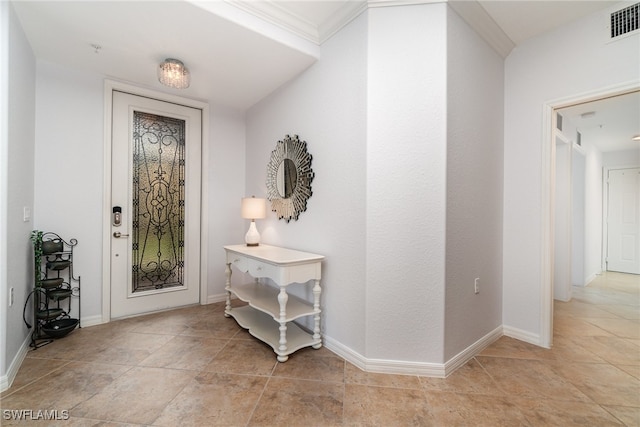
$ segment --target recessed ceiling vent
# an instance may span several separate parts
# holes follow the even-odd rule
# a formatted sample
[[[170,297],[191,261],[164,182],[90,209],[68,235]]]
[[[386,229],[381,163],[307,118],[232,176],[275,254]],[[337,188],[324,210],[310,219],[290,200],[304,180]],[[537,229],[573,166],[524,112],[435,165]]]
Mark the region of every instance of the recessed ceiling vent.
[[[629,33],[638,30],[639,26],[640,8],[640,3],[637,3],[612,13],[610,17],[610,37],[613,39]]]

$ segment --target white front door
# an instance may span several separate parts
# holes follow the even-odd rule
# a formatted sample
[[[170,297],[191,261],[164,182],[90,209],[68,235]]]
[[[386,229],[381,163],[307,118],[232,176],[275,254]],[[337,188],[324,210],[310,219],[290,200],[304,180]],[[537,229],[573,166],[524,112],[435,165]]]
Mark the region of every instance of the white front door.
[[[607,270],[627,273],[640,274],[640,168],[631,168],[627,169],[610,170],[608,176],[608,217]]]
[[[120,92],[113,90],[111,198],[113,214],[111,218],[111,318],[117,318],[198,303],[200,295],[200,234],[202,110]]]

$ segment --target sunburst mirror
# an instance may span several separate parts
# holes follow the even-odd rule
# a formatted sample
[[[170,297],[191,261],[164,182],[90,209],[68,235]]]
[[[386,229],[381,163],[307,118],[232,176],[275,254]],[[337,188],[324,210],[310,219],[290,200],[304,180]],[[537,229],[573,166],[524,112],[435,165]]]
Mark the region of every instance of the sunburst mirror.
[[[311,183],[314,177],[314,173],[311,167],[312,156],[307,151],[307,142],[299,140],[298,135],[286,135],[284,139],[277,142],[276,147],[272,152],[270,160],[268,164],[266,184],[267,190],[267,197],[271,204],[272,211],[276,212],[279,219],[283,219],[288,222],[292,219],[297,220],[301,212],[305,211],[307,206],[307,200],[312,196]]]

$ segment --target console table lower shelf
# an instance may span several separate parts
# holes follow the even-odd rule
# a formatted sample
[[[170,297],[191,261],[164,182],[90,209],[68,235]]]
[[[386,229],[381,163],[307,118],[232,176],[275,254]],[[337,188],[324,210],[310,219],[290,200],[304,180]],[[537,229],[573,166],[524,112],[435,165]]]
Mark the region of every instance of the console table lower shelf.
[[[286,337],[287,341],[286,347],[286,351],[279,351],[279,345],[280,335],[279,324],[275,322],[271,316],[247,305],[240,307],[234,308],[227,314],[234,318],[240,326],[247,330],[253,336],[271,346],[273,350],[278,356],[278,360],[282,362],[286,361],[289,355],[302,348],[311,346],[317,349],[322,346],[321,339],[314,339],[312,335],[305,331],[296,324],[292,322],[287,323]]]

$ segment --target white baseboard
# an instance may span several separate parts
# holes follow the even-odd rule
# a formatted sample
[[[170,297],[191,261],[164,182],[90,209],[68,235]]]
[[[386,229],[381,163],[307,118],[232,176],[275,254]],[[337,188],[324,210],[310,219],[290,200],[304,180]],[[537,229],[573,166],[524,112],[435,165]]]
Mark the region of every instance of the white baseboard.
[[[378,359],[370,359],[365,357],[339,342],[329,337],[324,336],[323,341],[325,347],[359,368],[367,372],[378,373],[404,375],[416,375],[432,377],[444,378],[445,374],[445,365],[439,363],[419,362]]]
[[[337,355],[341,357],[362,370],[366,370],[367,361],[364,357],[357,352],[330,337],[324,336],[322,339],[324,347],[325,347]]]
[[[207,298],[206,304],[210,304],[220,302],[226,301],[226,291],[225,293],[213,295],[209,295]]]
[[[377,359],[368,359],[367,364],[366,371],[371,372],[387,374],[408,375],[414,375],[438,378],[444,378],[446,374],[445,369],[445,365],[440,363],[401,361]]]
[[[503,327],[499,326],[445,363],[414,362],[408,361],[389,360],[377,359],[369,359],[330,337],[323,337],[323,342],[325,347],[359,368],[368,372],[391,374],[424,376],[438,378],[444,378],[466,363],[481,351],[504,335]]]
[[[539,346],[545,347],[541,345],[541,338],[539,334],[535,334],[516,328],[503,325],[503,331],[504,335],[522,341]]]
[[[445,363],[445,371],[446,377],[452,373],[457,369],[465,364],[487,347],[504,335],[503,326],[499,326],[481,338],[473,344],[462,351]]]
[[[400,361],[395,360],[369,359],[365,357],[339,342],[329,337],[324,336],[323,339],[324,346],[344,359],[357,367],[367,372],[404,375],[415,375],[444,378],[445,374],[445,368],[444,364],[420,362]]]
[[[586,278],[583,286],[585,287],[588,285],[600,275],[603,274],[600,272],[598,273],[594,273],[589,276]]]
[[[0,377],[0,392],[3,392],[9,389],[13,382],[23,362],[30,347],[31,339],[31,331],[27,336],[25,340],[22,344],[16,355],[9,366],[7,374]]]
[[[3,392],[10,387],[17,373],[25,358],[30,346],[31,338],[31,333],[29,333],[9,367],[6,375],[0,376],[0,392]],[[89,327],[99,325],[105,323],[101,314],[97,315],[81,317],[81,327]],[[207,303],[212,303],[226,300],[226,294],[219,295],[209,296]]]
[[[30,332],[21,346],[18,352],[12,361],[7,371],[6,375],[0,377],[0,392],[7,390],[13,382],[29,350],[31,342],[31,330]],[[104,323],[103,322],[102,315],[96,315],[92,316],[82,317],[81,322],[81,327],[88,327]]]
[[[105,320],[102,314],[97,315],[81,317],[81,327],[89,327],[106,323],[107,323],[112,319]],[[226,299],[226,293],[221,294],[208,296],[207,300],[204,305],[225,301]],[[150,313],[144,313],[145,315]]]
[[[444,378],[466,363],[485,348],[504,335],[539,346],[540,336],[519,329],[506,326],[499,326],[443,364],[439,363],[419,362],[378,359],[368,359],[357,352],[330,337],[324,336],[323,343],[326,348],[361,369],[368,372],[390,374],[423,376],[439,378]],[[25,341],[8,369],[7,375],[0,377],[0,392],[8,389],[13,381],[29,349],[30,339],[30,334]],[[104,323],[101,315],[83,317],[81,322],[83,327],[88,327]],[[226,294],[208,296],[207,304],[226,301]]]
[[[98,315],[82,317],[80,323],[82,328],[83,327],[88,327],[98,325],[104,323],[102,315]]]

